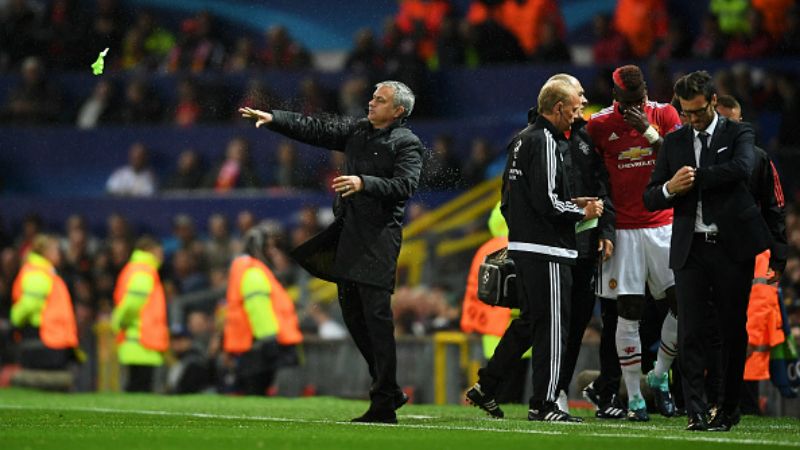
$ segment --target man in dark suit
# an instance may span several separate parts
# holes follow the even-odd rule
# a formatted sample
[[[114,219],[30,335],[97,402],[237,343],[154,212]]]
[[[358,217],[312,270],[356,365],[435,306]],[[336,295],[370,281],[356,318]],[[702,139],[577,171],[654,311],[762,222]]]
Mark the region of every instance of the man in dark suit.
[[[670,253],[670,266],[675,272],[679,322],[678,335],[684,394],[688,417],[688,430],[709,430],[728,431],[733,425],[733,415],[739,403],[747,343],[746,316],[755,256],[770,245],[769,231],[748,188],[748,180],[754,165],[754,134],[750,125],[731,121],[721,117],[715,111],[717,96],[711,77],[706,71],[689,73],[677,81],[675,88],[684,115],[690,125],[667,135],[644,196],[645,206],[651,210],[675,208]],[[706,417],[707,409],[704,390],[706,320],[709,314],[717,318],[722,334],[725,381],[721,410],[709,424]]]
[[[243,117],[256,119],[256,126],[265,125],[272,130],[305,143],[346,153],[346,175],[334,178],[332,188],[341,195],[335,206],[336,221],[328,228],[293,251],[294,258],[313,275],[337,283],[344,321],[358,348],[367,362],[373,382],[370,392],[371,405],[367,412],[352,421],[397,423],[395,411],[408,400],[396,383],[396,350],[390,298],[394,288],[397,259],[400,250],[405,203],[417,189],[422,165],[422,143],[404,124],[414,105],[414,93],[404,84],[393,80],[378,83],[369,105],[367,118],[358,121],[338,120],[324,120],[284,111],[265,112],[248,108],[239,109]]]

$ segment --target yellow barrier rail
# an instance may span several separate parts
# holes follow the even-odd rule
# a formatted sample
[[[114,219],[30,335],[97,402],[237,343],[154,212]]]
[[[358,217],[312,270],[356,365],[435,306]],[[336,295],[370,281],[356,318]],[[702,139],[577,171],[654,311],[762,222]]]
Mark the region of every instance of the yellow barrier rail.
[[[477,380],[477,367],[479,367],[479,363],[470,360],[470,352],[469,339],[468,335],[460,332],[448,331],[438,332],[433,335],[434,380],[434,400],[435,404],[440,405],[446,404],[447,400],[447,354],[446,350],[448,345],[454,345],[458,346],[459,352],[459,366],[460,370],[464,371],[469,386],[473,385]]]

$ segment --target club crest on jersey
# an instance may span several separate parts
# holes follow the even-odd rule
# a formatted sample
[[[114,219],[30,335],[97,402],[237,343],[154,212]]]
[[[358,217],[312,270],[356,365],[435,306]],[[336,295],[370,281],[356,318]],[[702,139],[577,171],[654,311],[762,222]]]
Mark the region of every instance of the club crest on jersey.
[[[612,278],[609,282],[609,285],[610,289],[616,289],[618,284],[617,280]]]
[[[613,141],[619,139],[618,135],[614,132],[612,132],[608,139],[608,141]]]

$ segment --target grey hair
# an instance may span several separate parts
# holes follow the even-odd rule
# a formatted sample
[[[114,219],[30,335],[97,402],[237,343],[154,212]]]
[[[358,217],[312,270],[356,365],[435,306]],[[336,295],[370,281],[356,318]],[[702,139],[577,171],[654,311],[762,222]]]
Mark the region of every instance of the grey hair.
[[[401,106],[405,109],[402,118],[408,117],[412,112],[415,102],[415,96],[411,89],[404,83],[397,81],[388,80],[376,84],[375,87],[377,89],[383,86],[391,87],[394,91],[394,100],[393,107]]]

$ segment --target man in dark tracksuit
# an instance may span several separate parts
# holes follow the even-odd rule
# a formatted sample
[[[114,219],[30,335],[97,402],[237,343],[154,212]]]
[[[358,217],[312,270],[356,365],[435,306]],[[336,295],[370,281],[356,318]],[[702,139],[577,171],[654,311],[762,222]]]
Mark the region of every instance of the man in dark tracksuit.
[[[486,367],[479,370],[479,381],[467,393],[467,400],[495,417],[503,417],[503,413],[497,405],[494,396],[498,382],[510,364],[519,359],[528,348],[534,347],[532,358],[533,394],[529,403],[528,419],[539,421],[581,421],[559,409],[556,403],[561,364],[568,334],[571,269],[578,255],[575,246],[575,224],[582,219],[596,218],[602,214],[602,201],[595,199],[579,199],[572,203],[563,160],[568,144],[563,134],[572,125],[581,107],[581,100],[575,88],[562,79],[546,82],[539,94],[538,104],[539,117],[511,141],[502,190],[503,210],[509,229],[509,255],[516,264],[520,316],[511,323]]]
[[[592,315],[595,303],[595,285],[599,257],[608,258],[613,253],[615,234],[615,218],[609,193],[608,176],[603,161],[595,151],[585,127],[587,122],[583,119],[583,108],[588,103],[582,86],[576,78],[567,74],[557,74],[549,79],[559,79],[569,82],[578,92],[582,102],[580,113],[570,128],[568,151],[563,155],[566,172],[570,175],[566,178],[572,197],[597,197],[603,201],[604,210],[597,227],[576,234],[576,248],[578,252],[576,263],[571,269],[572,277],[569,329],[568,337],[558,385],[560,409],[569,413],[567,406],[568,392],[582,344],[584,332]],[[614,334],[610,334],[610,341],[600,348],[601,367],[608,369],[609,384],[613,386],[615,366],[617,387],[621,375],[614,345]],[[604,323],[604,328],[615,329],[614,323]],[[536,112],[532,109],[529,114],[529,122],[533,122],[530,118]]]
[[[414,95],[406,85],[393,81],[377,83],[369,108],[367,119],[353,122],[317,119],[285,111],[264,112],[247,108],[240,109],[243,117],[257,119],[256,126],[266,125],[272,130],[305,143],[346,153],[346,174],[333,180],[333,189],[341,195],[335,212],[337,219],[331,226],[293,251],[292,256],[313,275],[337,283],[344,321],[356,345],[366,361],[373,381],[370,392],[371,405],[368,412],[352,421],[397,423],[395,410],[408,401],[396,382],[396,351],[390,297],[394,288],[397,259],[400,250],[405,203],[414,193],[418,185],[422,163],[422,143],[404,124],[414,105]]]

